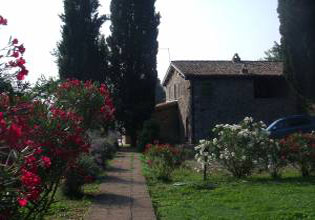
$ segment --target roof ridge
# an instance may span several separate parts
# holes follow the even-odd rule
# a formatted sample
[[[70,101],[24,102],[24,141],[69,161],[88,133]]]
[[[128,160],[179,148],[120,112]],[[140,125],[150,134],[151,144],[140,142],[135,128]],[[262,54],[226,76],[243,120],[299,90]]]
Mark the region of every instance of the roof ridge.
[[[172,60],[174,61],[170,61],[173,62],[234,62],[231,60]],[[260,60],[242,60],[239,62],[237,63],[248,62],[264,62],[277,63],[281,63],[284,61],[276,61]]]

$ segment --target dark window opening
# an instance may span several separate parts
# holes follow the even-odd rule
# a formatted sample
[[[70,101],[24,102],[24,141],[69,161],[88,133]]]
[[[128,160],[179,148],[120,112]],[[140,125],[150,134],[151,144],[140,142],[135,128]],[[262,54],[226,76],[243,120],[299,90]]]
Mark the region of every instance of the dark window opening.
[[[257,98],[268,98],[285,97],[287,94],[288,88],[285,80],[283,79],[269,78],[257,78],[255,79],[254,80],[254,97]]]
[[[174,86],[174,99],[177,99],[177,87],[175,83]]]
[[[311,123],[310,120],[309,120],[306,118],[294,118],[296,119],[292,119],[288,121],[288,125],[292,127],[299,126],[307,125]]]

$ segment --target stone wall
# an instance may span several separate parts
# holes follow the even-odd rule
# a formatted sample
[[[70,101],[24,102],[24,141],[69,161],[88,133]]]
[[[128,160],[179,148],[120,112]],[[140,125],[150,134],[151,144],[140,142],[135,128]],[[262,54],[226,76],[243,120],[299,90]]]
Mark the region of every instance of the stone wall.
[[[181,142],[180,141],[180,135],[179,131],[180,131],[179,127],[180,123],[178,119],[178,112],[179,114],[177,102],[168,102],[170,103],[166,103],[158,104],[155,108],[155,110],[152,116],[153,119],[159,124],[160,130],[160,135],[159,140],[163,143],[170,143],[172,144]]]
[[[251,116],[256,120],[261,120],[268,124],[277,118],[296,113],[295,102],[291,95],[282,95],[281,97],[259,98],[255,97],[254,88],[254,80],[249,78],[246,79],[242,78],[218,78],[214,79],[193,80],[193,99],[194,103],[193,107],[194,129],[194,140],[196,141],[208,137],[212,128],[219,123],[237,123],[247,116]]]
[[[191,140],[192,134],[191,120],[192,122],[191,113],[191,89],[190,82],[189,80],[185,80],[175,69],[165,89],[166,93],[166,100],[168,101],[177,100],[179,112],[178,111],[179,129],[179,143],[188,142],[192,141]]]

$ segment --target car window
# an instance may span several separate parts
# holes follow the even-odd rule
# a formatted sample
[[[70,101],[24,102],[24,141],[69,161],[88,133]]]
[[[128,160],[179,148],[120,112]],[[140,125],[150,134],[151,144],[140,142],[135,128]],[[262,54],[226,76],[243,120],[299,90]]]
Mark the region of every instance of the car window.
[[[274,130],[278,129],[282,129],[287,127],[287,125],[286,121],[280,121],[274,125],[273,128]]]
[[[293,127],[301,126],[310,124],[310,120],[306,118],[295,118],[291,119],[287,121],[288,125],[288,126]]]

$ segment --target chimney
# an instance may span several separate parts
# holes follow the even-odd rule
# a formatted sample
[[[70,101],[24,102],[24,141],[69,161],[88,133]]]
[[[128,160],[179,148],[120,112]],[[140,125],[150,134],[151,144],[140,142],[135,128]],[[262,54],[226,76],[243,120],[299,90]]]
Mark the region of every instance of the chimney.
[[[241,71],[240,72],[244,74],[248,74],[248,69],[246,64],[244,63],[241,68]]]

